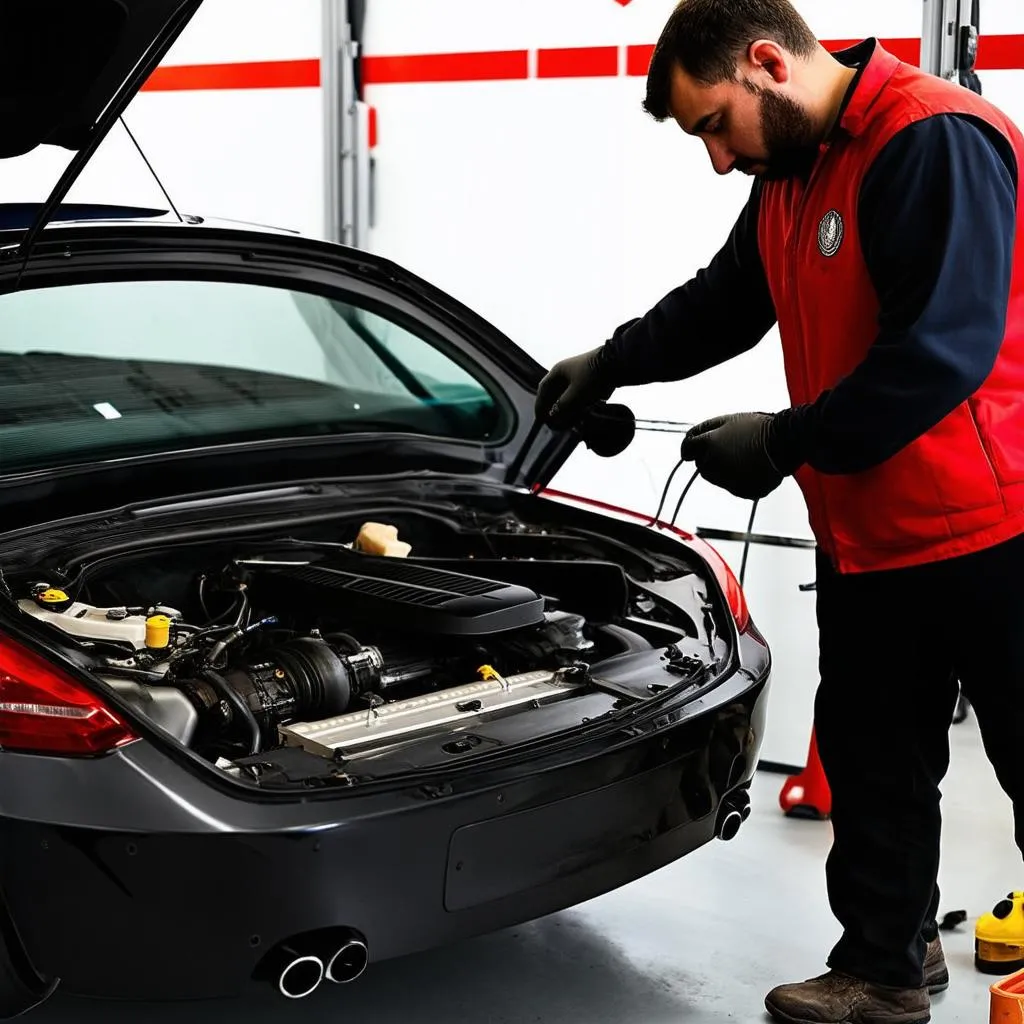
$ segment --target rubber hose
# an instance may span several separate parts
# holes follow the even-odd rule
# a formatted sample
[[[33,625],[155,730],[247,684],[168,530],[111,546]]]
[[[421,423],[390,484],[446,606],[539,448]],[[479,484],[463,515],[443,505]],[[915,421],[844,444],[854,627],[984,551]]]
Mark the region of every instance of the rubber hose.
[[[328,634],[324,637],[327,641],[344,646],[348,648],[348,653],[354,654],[359,652],[362,648],[362,644],[349,634],[340,632]]]
[[[233,690],[226,680],[218,673],[209,668],[199,673],[199,678],[209,683],[239,714],[249,727],[251,736],[250,743],[249,755],[254,755],[261,752],[261,729],[250,708],[239,694]]]

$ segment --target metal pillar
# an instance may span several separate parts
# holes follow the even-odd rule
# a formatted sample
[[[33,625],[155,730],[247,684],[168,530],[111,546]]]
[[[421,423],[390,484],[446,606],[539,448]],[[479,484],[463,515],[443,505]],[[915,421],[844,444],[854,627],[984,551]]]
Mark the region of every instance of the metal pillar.
[[[358,57],[358,43],[353,40],[348,0],[323,0],[323,52],[321,70],[321,87],[324,108],[325,210],[325,238],[356,248],[367,248],[369,239],[371,176],[369,145],[369,108],[359,100],[355,77],[355,63]]]
[[[957,81],[968,88],[976,88],[975,66],[979,28],[980,0],[923,0],[924,12],[921,45],[921,68],[946,79]]]

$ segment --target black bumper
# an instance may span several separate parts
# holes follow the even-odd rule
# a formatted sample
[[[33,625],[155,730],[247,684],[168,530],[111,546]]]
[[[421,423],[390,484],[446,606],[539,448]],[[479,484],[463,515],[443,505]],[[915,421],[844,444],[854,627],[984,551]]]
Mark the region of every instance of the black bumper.
[[[664,727],[603,754],[505,785],[436,796],[394,794],[388,811],[361,815],[350,800],[330,826],[177,832],[109,830],[0,817],[3,840],[0,856],[4,894],[28,954],[40,974],[60,980],[60,990],[82,995],[137,999],[207,998],[244,993],[270,949],[288,937],[318,929],[346,926],[365,936],[371,963],[535,919],[605,893],[678,859],[714,838],[721,813],[750,784],[762,739],[768,683],[767,651],[763,661],[725,681],[677,720],[667,715]],[[746,637],[743,646],[756,655],[761,645]]]

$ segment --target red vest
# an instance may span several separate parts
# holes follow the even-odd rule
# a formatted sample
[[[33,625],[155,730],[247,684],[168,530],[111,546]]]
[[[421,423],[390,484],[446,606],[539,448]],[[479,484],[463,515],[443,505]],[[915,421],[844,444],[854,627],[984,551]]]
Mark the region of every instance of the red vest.
[[[760,249],[777,313],[790,398],[794,405],[812,402],[860,363],[876,336],[879,304],[862,256],[858,234],[858,193],[865,174],[888,139],[913,122],[938,113],[970,113],[993,126],[1014,145],[1019,170],[1024,171],[1024,137],[1006,116],[973,92],[905,64],[877,46],[849,101],[834,139],[823,147],[810,180],[767,182],[762,195],[759,229]],[[1005,337],[994,370],[976,393],[927,433],[875,469],[849,475],[824,475],[804,466],[795,475],[807,503],[814,537],[841,573],[896,568],[972,552],[1024,532],[1024,204],[1019,203],[1013,279]]]

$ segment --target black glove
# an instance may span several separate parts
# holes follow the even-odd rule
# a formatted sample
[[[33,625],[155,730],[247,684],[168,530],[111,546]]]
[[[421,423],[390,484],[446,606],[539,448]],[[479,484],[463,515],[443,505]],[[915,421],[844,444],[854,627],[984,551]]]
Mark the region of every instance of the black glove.
[[[605,355],[605,350],[602,346],[587,352],[561,360],[552,368],[539,385],[535,406],[535,417],[556,429],[565,429],[578,425],[588,410],[600,402],[607,400],[615,390]]]
[[[681,446],[681,459],[695,462],[701,477],[738,497],[750,500],[763,498],[780,486],[784,477],[771,455],[775,417],[765,413],[743,413],[712,418],[692,428],[686,435]]]

